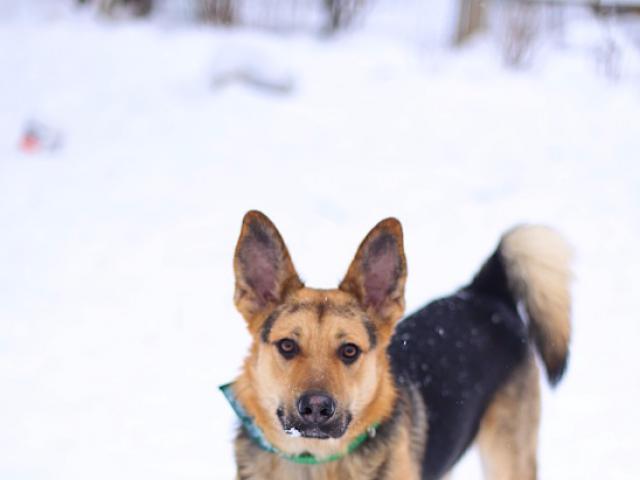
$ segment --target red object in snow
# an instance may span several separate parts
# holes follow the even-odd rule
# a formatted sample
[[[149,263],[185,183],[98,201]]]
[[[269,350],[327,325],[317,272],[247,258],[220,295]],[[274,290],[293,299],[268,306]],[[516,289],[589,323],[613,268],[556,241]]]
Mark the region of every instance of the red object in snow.
[[[37,121],[29,121],[26,126],[20,142],[20,149],[26,153],[35,153],[41,151],[53,151],[60,147],[62,140],[62,136],[60,132],[52,127]]]
[[[20,144],[20,148],[25,152],[30,153],[34,152],[40,149],[41,146],[38,137],[28,132],[29,133],[25,133]]]

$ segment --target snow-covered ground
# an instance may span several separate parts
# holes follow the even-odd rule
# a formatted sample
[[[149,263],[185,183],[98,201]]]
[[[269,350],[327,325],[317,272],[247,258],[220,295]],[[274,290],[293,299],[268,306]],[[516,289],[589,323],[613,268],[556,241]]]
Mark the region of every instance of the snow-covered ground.
[[[0,479],[232,479],[231,441],[234,419],[216,386],[235,377],[250,340],[232,304],[232,255],[243,212],[254,207],[265,211],[281,229],[301,274],[311,286],[336,286],[363,235],[383,216],[395,215],[404,222],[410,274],[407,292],[409,310],[468,281],[505,229],[518,222],[542,222],[559,228],[576,247],[575,337],[569,373],[556,392],[545,391],[540,448],[540,479],[638,479],[637,443],[640,424],[640,290],[636,272],[640,264],[640,60],[622,30],[622,72],[615,83],[597,73],[592,52],[601,45],[602,27],[585,17],[569,23],[562,46],[542,45],[529,69],[513,72],[502,67],[492,39],[481,39],[456,52],[441,47],[407,9],[408,28],[401,28],[402,9],[387,17],[372,11],[370,27],[331,40],[300,32],[281,35],[245,30],[219,31],[165,20],[111,23],[61,7],[33,18],[8,0],[0,8],[0,175]],[[63,146],[54,153],[26,154],[17,145],[28,119],[38,119],[63,132]],[[290,84],[290,92],[270,93],[243,81],[216,82],[222,73],[242,71]],[[458,470],[457,478],[480,479],[477,459],[471,454]]]

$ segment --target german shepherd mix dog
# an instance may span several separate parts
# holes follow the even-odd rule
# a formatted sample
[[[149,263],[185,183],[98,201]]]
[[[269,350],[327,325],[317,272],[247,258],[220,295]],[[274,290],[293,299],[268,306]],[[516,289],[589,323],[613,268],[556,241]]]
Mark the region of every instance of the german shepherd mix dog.
[[[404,312],[404,289],[407,272],[401,225],[395,218],[384,219],[365,237],[338,289],[323,290],[306,287],[297,274],[282,237],[270,220],[263,214],[253,210],[245,215],[235,254],[235,304],[246,321],[254,341],[241,373],[234,383],[221,387],[242,421],[235,443],[238,479],[313,480],[345,479],[408,480],[443,478],[474,441],[479,447],[487,479],[531,480],[536,478],[536,454],[540,407],[539,377],[533,350],[538,350],[551,384],[557,384],[566,368],[570,330],[570,250],[555,232],[541,226],[522,226],[507,233],[471,283],[448,297],[434,301],[397,324]]]

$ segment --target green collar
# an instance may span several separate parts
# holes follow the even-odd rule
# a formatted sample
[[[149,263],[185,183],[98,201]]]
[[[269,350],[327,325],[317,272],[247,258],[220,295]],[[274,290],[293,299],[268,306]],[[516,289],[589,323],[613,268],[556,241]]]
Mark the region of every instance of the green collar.
[[[374,424],[352,441],[347,448],[346,452],[334,454],[323,458],[317,458],[309,453],[294,455],[287,454],[279,450],[268,441],[261,430],[254,422],[252,418],[241,405],[234,394],[232,387],[232,382],[219,387],[236,414],[241,421],[246,431],[259,447],[266,451],[276,454],[289,461],[300,464],[315,465],[336,461],[341,459],[354,451],[369,438],[373,438],[379,425],[378,423]]]

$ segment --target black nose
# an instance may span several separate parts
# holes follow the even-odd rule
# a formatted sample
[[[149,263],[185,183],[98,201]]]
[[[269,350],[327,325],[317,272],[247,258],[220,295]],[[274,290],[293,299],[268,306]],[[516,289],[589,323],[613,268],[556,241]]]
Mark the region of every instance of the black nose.
[[[297,408],[298,406],[298,411],[303,420],[310,424],[317,425],[323,424],[333,417],[335,410],[335,401],[329,396],[322,393],[306,393],[299,398]]]

